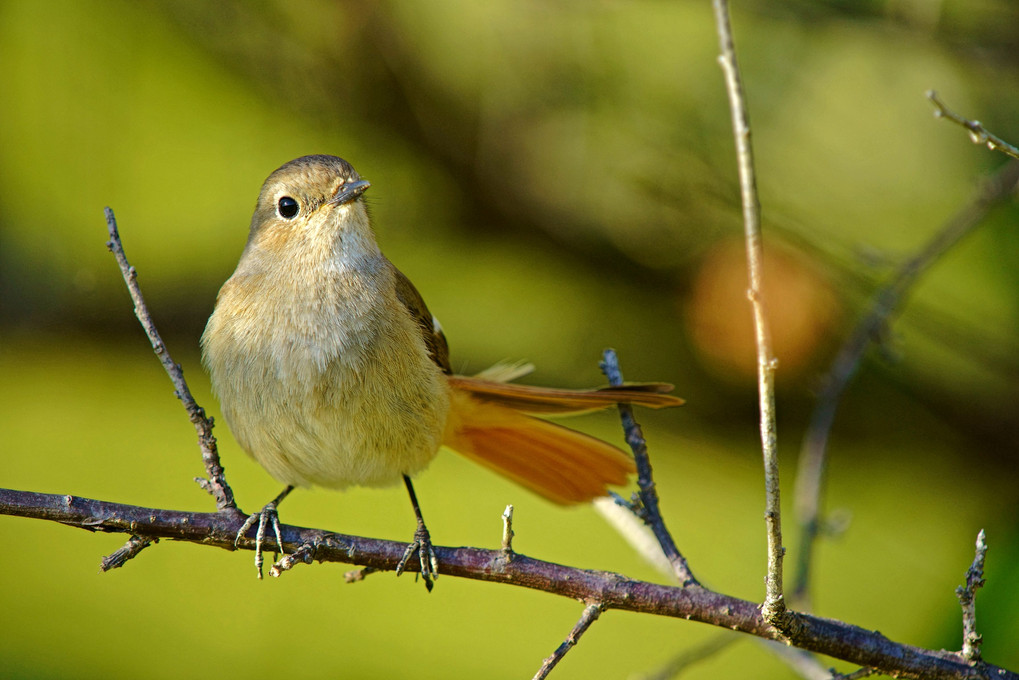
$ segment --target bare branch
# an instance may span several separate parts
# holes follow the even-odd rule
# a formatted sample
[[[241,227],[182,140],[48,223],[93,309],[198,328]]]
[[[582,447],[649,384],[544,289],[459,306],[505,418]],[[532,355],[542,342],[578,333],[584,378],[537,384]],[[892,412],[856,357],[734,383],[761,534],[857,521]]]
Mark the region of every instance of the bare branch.
[[[799,555],[793,597],[795,602],[805,603],[809,600],[808,587],[814,546],[822,523],[820,516],[821,497],[824,486],[828,441],[840,398],[854,375],[868,346],[882,335],[892,316],[904,302],[907,294],[919,278],[949,250],[982,223],[990,210],[1015,194],[1019,183],[1019,162],[1009,162],[983,183],[969,203],[951,218],[915,255],[904,262],[892,276],[888,283],[876,292],[868,308],[841,347],[826,377],[802,443],[795,495],[801,532]]]
[[[666,526],[660,511],[659,502],[646,445],[640,426],[634,418],[632,408],[629,404],[619,403],[618,407],[624,430],[626,440],[634,456],[638,474],[638,497],[640,506],[635,510],[651,529],[670,564],[679,583],[684,586],[695,586],[699,584],[679,550]],[[600,367],[612,387],[624,384],[615,350],[605,349]]]
[[[980,646],[982,642],[982,636],[976,631],[976,618],[975,601],[976,591],[985,584],[983,573],[984,563],[987,550],[984,530],[980,529],[976,542],[976,553],[972,564],[967,571],[965,586],[961,586],[956,589],[956,594],[959,600],[963,615],[963,641],[962,654],[964,658],[973,661],[981,661]]]
[[[181,366],[173,361],[152,320],[137,282],[137,272],[128,262],[119,235],[113,210],[106,206],[105,213],[110,239],[106,245],[116,258],[134,305],[135,313],[144,330],[156,354],[174,385],[177,398],[182,402],[198,434],[200,448],[208,479],[195,479],[199,484],[215,498],[218,510],[236,509],[233,493],[225,479],[224,470],[219,459],[216,440],[213,434],[213,421],[195,401],[184,378]]]
[[[934,112],[935,117],[947,119],[967,129],[970,133],[970,137],[973,143],[985,145],[989,149],[999,151],[1015,159],[1019,159],[1019,149],[986,130],[979,121],[966,119],[950,110],[940,99],[934,90],[928,90],[925,95],[938,109]]]
[[[783,593],[783,561],[785,550],[782,544],[779,469],[778,461],[774,385],[777,362],[772,352],[762,287],[763,271],[762,237],[760,223],[760,205],[757,192],[749,116],[736,55],[727,0],[714,0],[713,4],[721,52],[719,60],[725,75],[737,155],[743,210],[749,281],[748,295],[753,313],[757,351],[760,428],[765,478],[766,504],[765,515],[768,544],[768,558],[764,612],[767,619],[784,630],[793,623],[792,618],[785,616],[786,609]]]
[[[826,618],[798,613],[795,638],[780,632],[767,621],[756,604],[697,586],[675,587],[637,581],[615,573],[569,567],[538,560],[516,553],[508,561],[501,550],[437,547],[441,574],[535,589],[582,601],[600,603],[603,607],[697,621],[767,639],[782,640],[797,647],[904,677],[937,680],[994,677],[998,680],[1019,680],[1019,674],[986,664],[967,661],[958,653],[924,649],[891,641],[878,632]],[[146,508],[75,497],[0,489],[0,514],[49,520],[92,531],[113,532],[186,541],[233,551],[235,537],[246,516],[236,510],[202,513]],[[388,571],[394,570],[405,550],[406,543],[338,534],[322,530],[280,525],[284,549],[291,553],[308,554],[303,546],[310,546],[315,561],[352,563]],[[256,541],[244,536],[238,547],[254,551]],[[408,564],[408,571],[416,570],[417,564]]]
[[[550,672],[577,643],[581,637],[605,609],[600,603],[592,603],[585,608],[580,618],[563,643],[548,657],[544,661],[538,672],[534,675],[533,680],[541,680],[547,677]]]

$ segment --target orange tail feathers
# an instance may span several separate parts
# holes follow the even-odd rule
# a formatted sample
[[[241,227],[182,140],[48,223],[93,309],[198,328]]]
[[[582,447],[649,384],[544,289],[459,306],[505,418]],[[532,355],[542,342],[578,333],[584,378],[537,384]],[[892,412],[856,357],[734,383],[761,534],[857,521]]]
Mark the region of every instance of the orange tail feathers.
[[[636,403],[657,408],[679,405],[683,400],[664,394],[672,386],[660,384],[636,385],[587,391],[574,391],[516,385],[457,376],[450,376],[451,395],[450,414],[444,438],[445,445],[558,504],[582,503],[607,494],[608,486],[625,484],[629,475],[635,472],[635,464],[631,457],[612,445],[590,436],[526,414],[531,413],[575,413],[602,408],[621,402]]]
[[[522,385],[464,376],[448,376],[449,383],[453,390],[468,392],[482,402],[493,403],[526,413],[537,414],[573,414],[602,409],[619,403],[637,404],[655,409],[682,405],[685,401],[667,393],[672,391],[673,385],[665,383],[630,383],[619,386],[587,390],[569,390]]]

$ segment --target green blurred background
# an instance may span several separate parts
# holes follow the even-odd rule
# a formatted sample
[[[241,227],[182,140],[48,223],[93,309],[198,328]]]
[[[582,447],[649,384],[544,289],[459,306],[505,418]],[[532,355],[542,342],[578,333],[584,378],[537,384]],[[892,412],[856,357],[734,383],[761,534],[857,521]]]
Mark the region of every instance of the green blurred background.
[[[563,2],[446,0],[438,2],[25,2],[0,3],[0,486],[180,509],[211,510],[212,502],[190,479],[202,471],[193,431],[137,325],[119,271],[105,248],[104,205],[112,206],[156,321],[201,404],[218,415],[196,347],[217,290],[237,263],[260,182],[281,163],[308,152],[341,154],[366,178],[380,242],[391,259],[415,282],[448,333],[457,370],[471,372],[508,358],[535,362],[534,382],[568,386],[598,385],[600,350],[616,346],[627,378],[672,381],[689,403],[683,410],[643,415],[667,520],[699,578],[743,599],[762,600],[765,548],[753,360],[732,141],[709,2]],[[766,230],[768,293],[780,366],[778,403],[789,556],[798,554],[791,494],[800,439],[825,367],[873,290],[955,212],[1003,158],[971,144],[961,129],[935,120],[922,92],[935,87],[950,105],[1012,141],[1019,140],[1019,6],[1009,0],[757,1],[735,3],[737,42],[750,101]],[[815,610],[912,644],[958,649],[961,628],[955,596],[982,526],[991,546],[977,613],[989,661],[1019,668],[1019,412],[1019,211],[1009,203],[922,279],[880,351],[870,353],[842,404],[833,434],[827,507],[852,520],[843,534],[820,545],[814,584]],[[529,677],[580,616],[580,604],[539,593],[442,577],[431,596],[411,578],[381,574],[344,586],[342,565],[300,567],[278,580],[256,582],[250,555],[164,542],[115,572],[97,576],[99,560],[125,540],[36,521],[0,517],[7,557],[0,583],[0,677],[266,677],[290,671],[314,677]],[[517,506],[517,550],[536,557],[662,581],[591,508],[561,510],[447,452],[416,483],[436,543],[496,547],[504,505]],[[554,673],[559,678],[620,677],[647,671],[718,633],[707,626],[610,611]],[[414,523],[402,489],[298,492],[283,505],[283,521],[371,536],[408,539]],[[694,668],[688,677],[791,677],[783,663],[748,639]],[[220,427],[217,431],[230,481],[243,508],[254,511],[279,490]],[[573,423],[621,444],[615,417],[603,413]]]

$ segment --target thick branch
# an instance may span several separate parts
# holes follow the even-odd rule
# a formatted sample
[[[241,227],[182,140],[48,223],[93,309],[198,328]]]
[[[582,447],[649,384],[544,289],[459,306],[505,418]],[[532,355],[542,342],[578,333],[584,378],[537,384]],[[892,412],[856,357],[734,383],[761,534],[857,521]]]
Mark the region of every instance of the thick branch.
[[[618,574],[563,566],[515,554],[509,560],[501,550],[436,547],[442,574],[530,588],[588,602],[598,602],[607,609],[618,609],[698,621],[768,639],[785,639],[795,646],[903,677],[937,679],[979,678],[994,677],[999,680],[1019,680],[1019,674],[988,665],[967,662],[958,653],[927,650],[890,641],[880,633],[833,620],[802,614],[790,614],[797,618],[795,638],[787,639],[766,621],[756,604],[696,586],[673,587],[632,580]],[[176,539],[233,550],[235,534],[247,517],[235,510],[205,513],[153,509],[75,497],[0,489],[0,514],[50,520],[92,531],[119,532],[149,538]],[[311,545],[315,561],[359,564],[383,570],[394,570],[404,552],[406,543],[343,535],[320,530],[284,525],[280,528],[285,550],[292,553]],[[254,539],[245,536],[238,547],[254,550]]]

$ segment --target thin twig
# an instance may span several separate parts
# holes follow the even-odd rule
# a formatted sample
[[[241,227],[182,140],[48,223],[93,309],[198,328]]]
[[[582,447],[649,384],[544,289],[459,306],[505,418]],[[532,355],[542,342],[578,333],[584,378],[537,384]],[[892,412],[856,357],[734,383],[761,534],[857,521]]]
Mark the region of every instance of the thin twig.
[[[966,574],[966,582],[964,586],[957,587],[956,594],[959,600],[963,616],[963,640],[962,653],[963,657],[971,661],[981,661],[980,647],[982,643],[982,636],[976,631],[976,616],[975,601],[976,591],[985,584],[983,573],[984,565],[987,548],[984,529],[981,529],[977,535],[975,557]]]
[[[600,615],[605,607],[599,603],[592,603],[585,608],[579,620],[565,640],[550,656],[545,659],[537,673],[533,676],[533,680],[543,680],[571,649],[576,645],[580,638]]]
[[[855,374],[868,346],[882,336],[892,316],[903,303],[907,294],[922,274],[963,238],[980,225],[991,209],[1016,193],[1019,182],[1019,162],[1012,161],[1004,165],[981,186],[968,204],[952,217],[915,255],[904,262],[892,275],[888,283],[875,293],[869,306],[838,352],[826,377],[802,443],[795,495],[801,535],[796,577],[792,597],[805,608],[809,600],[809,581],[815,544],[822,525],[820,510],[825,478],[828,440],[841,396]]]
[[[679,550],[666,526],[660,511],[659,501],[653,477],[652,469],[646,445],[640,426],[634,418],[632,408],[629,404],[619,403],[618,407],[625,434],[625,438],[633,453],[638,473],[638,496],[640,504],[640,515],[651,529],[669,562],[678,581],[683,586],[695,586],[700,585]],[[605,349],[600,367],[612,386],[619,386],[623,384],[623,379],[615,350]]]
[[[749,116],[736,55],[727,0],[713,0],[721,53],[719,59],[725,76],[737,154],[747,255],[749,285],[748,294],[753,313],[757,351],[760,428],[765,479],[766,504],[765,513],[768,547],[766,596],[763,607],[765,616],[777,626],[784,629],[793,623],[787,616],[783,593],[783,560],[785,550],[782,543],[779,472],[777,444],[774,385],[777,362],[772,352],[762,287],[763,271],[762,237],[760,223],[760,205],[757,192]]]
[[[951,111],[940,99],[934,90],[928,90],[925,96],[938,108],[934,113],[935,117],[947,119],[961,126],[970,132],[970,137],[973,143],[985,145],[989,149],[1001,152],[1015,159],[1019,159],[1019,148],[1007,142],[986,130],[979,121],[967,119]]]
[[[158,540],[136,535],[132,535],[124,545],[113,553],[105,557],[101,560],[100,571],[104,572],[124,566],[127,561],[133,558],[145,548]]]
[[[1019,673],[984,664],[978,668],[953,651],[929,650],[891,641],[878,632],[831,619],[798,613],[797,635],[791,639],[766,621],[757,604],[699,587],[675,587],[639,581],[609,572],[575,568],[537,560],[516,552],[512,560],[506,560],[500,550],[436,547],[442,574],[533,589],[586,602],[598,602],[607,608],[692,620],[764,638],[788,642],[800,648],[903,677],[939,680],[994,677],[998,680],[1019,680]],[[45,519],[92,531],[112,532],[179,540],[233,551],[235,537],[245,518],[236,512],[197,513],[131,506],[71,496],[0,489],[0,515]],[[328,531],[281,525],[284,550],[294,553],[306,545],[314,546],[314,559],[321,562],[338,562],[365,565],[381,570],[393,571],[405,551],[406,543],[338,534]],[[246,536],[237,547],[253,551],[256,542]],[[413,560],[407,567],[409,571],[419,568]]]
[[[105,213],[110,239],[106,245],[116,258],[134,305],[135,313],[149,339],[154,351],[173,383],[176,396],[183,404],[196,430],[208,479],[196,479],[199,484],[214,497],[219,510],[237,509],[233,494],[224,477],[224,470],[219,459],[216,440],[213,434],[213,419],[206,416],[205,411],[195,401],[184,378],[181,366],[173,361],[152,320],[137,282],[137,272],[128,262],[120,238],[113,210],[106,206]]]

